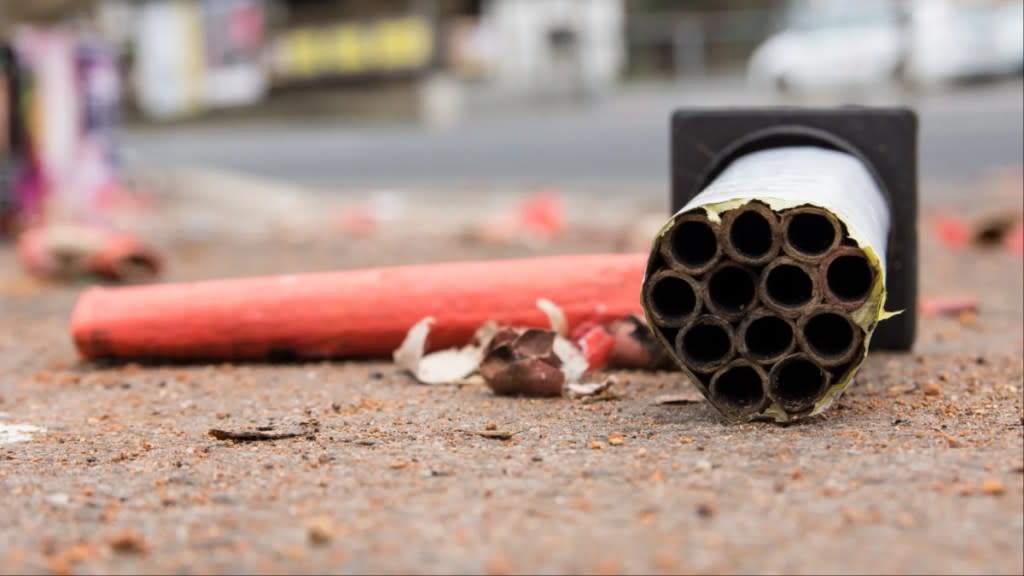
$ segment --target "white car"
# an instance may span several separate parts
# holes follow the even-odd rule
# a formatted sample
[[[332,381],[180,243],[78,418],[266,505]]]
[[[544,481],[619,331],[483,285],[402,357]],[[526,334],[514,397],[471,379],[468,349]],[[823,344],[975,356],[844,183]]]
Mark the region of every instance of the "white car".
[[[787,17],[787,28],[766,40],[753,54],[749,63],[749,79],[758,84],[768,84],[782,91],[882,84],[899,75],[902,69],[904,52],[899,9],[895,3],[884,0],[866,0],[862,2],[808,2],[792,2]]]
[[[979,0],[917,0],[910,2],[887,0],[862,0],[854,3],[837,0],[800,0],[792,3],[787,28],[765,41],[751,56],[748,71],[750,80],[756,84],[769,85],[781,90],[812,90],[830,88],[879,85],[895,81],[905,81],[922,85],[938,84],[964,78],[1012,73],[1020,70],[1024,54],[1024,0],[1007,1]]]
[[[997,25],[996,40],[997,62],[1007,74],[1019,74],[1024,73],[1024,1],[1008,2],[997,11],[996,17]]]

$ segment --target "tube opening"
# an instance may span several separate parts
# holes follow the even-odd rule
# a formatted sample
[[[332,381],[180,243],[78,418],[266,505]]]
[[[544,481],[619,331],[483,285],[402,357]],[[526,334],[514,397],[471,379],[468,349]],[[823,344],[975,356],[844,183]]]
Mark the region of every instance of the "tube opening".
[[[766,361],[776,358],[789,350],[793,345],[795,336],[792,325],[785,320],[773,315],[765,315],[751,321],[745,330],[743,337],[747,353],[753,358],[759,361]]]
[[[765,216],[757,211],[747,210],[735,218],[732,222],[729,233],[729,238],[735,251],[740,255],[755,260],[767,255],[773,247],[772,229],[771,224]]]
[[[667,320],[680,319],[691,314],[697,309],[698,297],[692,285],[680,277],[669,275],[665,275],[655,280],[650,292],[650,304],[658,314]]]
[[[796,355],[780,362],[772,371],[770,378],[770,390],[775,400],[788,412],[800,411],[811,407],[824,391],[828,380],[828,375],[823,369],[805,357]]]
[[[793,249],[799,253],[809,256],[821,256],[837,242],[839,233],[833,221],[824,215],[816,212],[799,212],[790,217],[786,230],[786,240]]]
[[[728,359],[734,350],[731,335],[724,326],[712,321],[704,321],[693,325],[683,333],[679,345],[680,356],[686,360],[694,369],[708,369]]]
[[[738,363],[727,367],[715,375],[710,388],[711,395],[719,403],[736,412],[744,412],[754,410],[760,407],[764,400],[764,374],[749,364]]]
[[[710,262],[717,253],[718,247],[715,233],[709,223],[695,220],[686,220],[677,226],[672,234],[671,245],[673,254],[682,265],[690,267],[700,267]]]
[[[810,303],[814,293],[814,285],[813,280],[803,268],[794,264],[783,263],[774,267],[768,272],[765,283],[765,294],[774,303],[780,306],[790,308],[798,307]]]
[[[819,356],[826,360],[840,359],[846,356],[856,344],[854,328],[850,321],[842,315],[834,312],[823,312],[813,316],[803,325],[804,338],[812,353]]]
[[[754,301],[756,293],[755,281],[753,275],[744,268],[734,265],[727,265],[719,268],[712,273],[708,282],[708,300],[717,310],[727,313],[739,313],[748,308]]]
[[[836,257],[828,266],[826,277],[828,290],[837,299],[843,302],[852,303],[864,301],[868,296],[872,287],[874,276],[871,266],[866,256],[861,254],[846,254]]]

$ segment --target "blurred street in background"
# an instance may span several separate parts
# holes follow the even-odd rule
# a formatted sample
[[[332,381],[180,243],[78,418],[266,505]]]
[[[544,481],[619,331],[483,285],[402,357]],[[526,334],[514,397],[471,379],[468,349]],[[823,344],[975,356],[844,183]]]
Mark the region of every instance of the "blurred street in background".
[[[919,111],[922,180],[971,179],[1019,163],[1022,155],[1022,1],[781,1],[772,3],[638,0],[389,0],[385,2],[282,0],[95,0],[88,2],[46,1],[28,7],[4,2],[16,70],[21,69],[24,112],[46,120],[23,123],[29,159],[12,185],[25,211],[53,188],[54,211],[88,219],[102,218],[90,206],[118,182],[118,173],[206,169],[236,172],[353,196],[381,186],[484,193],[488,190],[556,186],[569,192],[610,193],[628,186],[632,196],[665,197],[668,171],[668,117],[675,108],[752,105],[907,105]],[[73,124],[111,106],[120,113],[100,116],[107,161],[89,170],[89,147],[76,152]],[[84,48],[60,52],[75,43],[86,44],[119,74],[103,84],[59,62]],[[92,109],[49,97],[72,85]],[[63,174],[106,174],[91,179]]]
[[[415,124],[366,125],[334,119],[313,118],[273,119],[255,118],[202,124],[129,128],[124,139],[128,158],[137,165],[154,167],[187,166],[239,171],[329,189],[352,191],[363,186],[405,186],[431,188],[439,186],[486,187],[494,183],[528,186],[556,184],[598,194],[621,193],[623,185],[630,185],[630,193],[667,198],[669,115],[678,107],[765,105],[901,104],[914,107],[919,113],[921,176],[926,181],[975,178],[997,168],[1019,164],[1022,156],[1022,84],[1017,80],[920,95],[887,91],[850,101],[818,98],[800,101],[750,89],[739,79],[727,78],[686,83],[628,86],[596,102],[574,107],[498,110],[446,130],[429,130]]]

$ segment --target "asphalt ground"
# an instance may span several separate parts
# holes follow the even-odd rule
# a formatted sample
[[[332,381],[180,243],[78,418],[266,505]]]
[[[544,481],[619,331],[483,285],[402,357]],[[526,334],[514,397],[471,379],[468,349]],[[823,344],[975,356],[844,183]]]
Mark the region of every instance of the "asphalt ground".
[[[947,249],[931,232],[929,219],[940,207],[926,203],[921,224],[921,296],[971,296],[979,299],[977,314],[920,317],[918,342],[911,354],[872,352],[852,388],[827,413],[797,425],[725,424],[678,373],[621,372],[610,396],[598,402],[498,397],[482,386],[420,386],[385,360],[290,364],[137,366],[81,363],[69,339],[68,318],[81,285],[49,285],[26,278],[8,244],[0,252],[0,573],[270,573],[375,572],[598,573],[1022,573],[1024,567],[1024,272],[1020,258],[996,248]],[[622,230],[640,214],[617,208],[598,226],[585,227],[587,197],[571,199],[569,228],[550,244],[488,244],[442,225],[386,228],[370,238],[179,236],[169,233],[160,240],[169,258],[168,281],[437,261],[624,249]],[[963,194],[926,189],[926,198],[956,198],[944,208],[965,219],[1021,210],[1020,181],[997,193],[978,181],[943,183]],[[209,430],[243,431],[257,426],[294,437],[246,443],[216,439]],[[468,213],[483,212],[481,197],[470,191],[455,206]]]

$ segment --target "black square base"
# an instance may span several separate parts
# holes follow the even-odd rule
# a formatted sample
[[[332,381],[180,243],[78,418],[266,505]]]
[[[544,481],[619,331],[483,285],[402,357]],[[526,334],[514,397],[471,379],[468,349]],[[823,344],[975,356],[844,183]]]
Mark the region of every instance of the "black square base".
[[[673,114],[671,124],[672,211],[676,212],[705,187],[733,160],[747,153],[773,147],[814,145],[848,153],[861,160],[876,180],[889,205],[891,221],[887,252],[887,310],[903,310],[902,314],[879,323],[871,342],[873,348],[908,350],[913,346],[916,329],[917,281],[917,117],[913,111],[905,108],[838,107],[822,109],[800,108],[704,109],[679,110]]]

